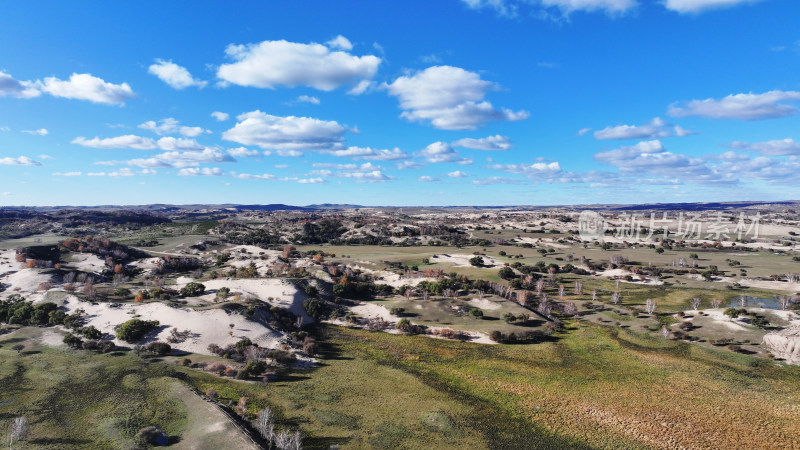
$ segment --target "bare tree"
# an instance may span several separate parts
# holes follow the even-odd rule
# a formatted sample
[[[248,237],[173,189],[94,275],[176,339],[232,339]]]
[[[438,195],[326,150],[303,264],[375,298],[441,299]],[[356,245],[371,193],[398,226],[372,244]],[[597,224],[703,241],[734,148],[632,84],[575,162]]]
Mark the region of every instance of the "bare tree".
[[[542,294],[544,291],[545,286],[545,282],[543,279],[539,279],[537,282],[536,287],[536,291],[537,295],[542,295]]]
[[[596,301],[597,299],[597,290],[595,289],[593,289],[592,294],[592,301]]]
[[[740,306],[741,308],[745,308],[746,306],[746,297],[745,295],[741,295],[740,298]]]
[[[274,438],[276,448],[282,450],[287,450],[291,449],[290,445],[291,437],[289,432],[284,429],[275,435],[275,440]]]
[[[616,305],[617,304],[621,301],[621,294],[618,292],[614,292],[611,297],[611,302]]]
[[[721,300],[716,298],[711,300],[711,304],[712,308],[716,309],[720,307],[722,302],[721,301]]]
[[[661,329],[661,334],[664,339],[668,339],[670,332],[666,325],[663,325]]]
[[[24,440],[27,436],[29,431],[29,425],[28,420],[24,416],[20,416],[13,419],[11,423],[9,434],[10,443],[8,444],[10,449],[15,441],[20,441]]]
[[[291,435],[290,440],[290,447],[288,447],[292,450],[301,450],[302,448],[302,437],[300,431],[297,431]]]
[[[575,287],[574,292],[576,295],[582,295],[583,293],[583,283],[580,281],[576,281],[575,283]]]
[[[692,310],[698,310],[701,304],[701,299],[697,297],[694,298],[690,300],[690,305]]]
[[[564,285],[560,285],[559,288],[559,298],[563,299],[565,296],[565,289]]]
[[[258,412],[255,424],[256,429],[259,433],[268,443],[270,448],[272,446],[274,439],[274,415],[270,408],[264,408]]]
[[[577,312],[577,308],[575,304],[571,302],[569,302],[564,304],[563,308],[564,314],[569,315],[575,315]]]
[[[775,298],[778,302],[782,310],[786,310],[789,306],[791,303],[791,298],[786,296],[776,296]]]
[[[647,299],[646,302],[645,309],[647,313],[652,315],[652,314],[656,311],[657,305],[655,301],[651,299]]]

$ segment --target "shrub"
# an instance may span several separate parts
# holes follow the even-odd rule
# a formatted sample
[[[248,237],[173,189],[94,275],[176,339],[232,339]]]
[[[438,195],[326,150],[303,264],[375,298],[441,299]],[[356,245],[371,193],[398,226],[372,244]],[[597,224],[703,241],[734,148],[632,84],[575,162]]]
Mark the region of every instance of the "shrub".
[[[191,282],[186,284],[180,291],[181,295],[185,297],[193,297],[201,295],[204,293],[206,288],[203,284],[195,282]]]
[[[307,286],[306,286],[304,290],[306,295],[310,297],[314,298],[318,296],[318,290],[315,286],[309,285]]]
[[[141,429],[137,434],[138,439],[145,443],[152,444],[159,446],[167,445],[168,441],[168,437],[159,427],[155,426],[149,426]]]
[[[472,308],[469,312],[470,316],[476,319],[482,318],[483,316],[484,315],[482,310],[478,308]]]
[[[501,278],[505,280],[510,280],[516,277],[514,271],[514,270],[509,267],[504,267],[499,270],[498,275]]]
[[[292,363],[296,361],[296,356],[292,353],[282,350],[274,349],[267,352],[267,357],[272,359],[279,364],[283,364],[287,365]]]
[[[71,333],[67,333],[69,334],[65,335],[62,342],[67,345],[74,348],[81,348],[83,343],[83,341],[77,336]]]
[[[82,328],[78,331],[87,339],[92,339],[94,340],[102,338],[102,333],[97,329],[93,326],[90,326]]]
[[[170,353],[172,349],[170,345],[166,343],[155,341],[157,342],[152,342],[147,345],[146,349],[150,352],[160,356],[162,356]]]
[[[396,324],[395,328],[399,330],[405,330],[411,326],[411,324],[410,320],[404,318],[400,320]]]
[[[126,288],[118,288],[113,291],[113,295],[119,297],[128,297],[132,294],[131,293],[130,289]]]
[[[258,359],[254,359],[249,361],[243,369],[239,371],[238,376],[243,379],[246,378],[258,376],[265,372],[268,366],[266,362]]]
[[[310,298],[303,301],[303,306],[308,315],[316,319],[322,314],[323,310],[323,305],[321,301],[315,298]],[[308,287],[313,287],[312,285]]]
[[[159,321],[145,321],[138,319],[130,319],[119,326],[116,333],[117,338],[130,343],[134,343],[141,340],[148,333],[154,330],[159,325]]]

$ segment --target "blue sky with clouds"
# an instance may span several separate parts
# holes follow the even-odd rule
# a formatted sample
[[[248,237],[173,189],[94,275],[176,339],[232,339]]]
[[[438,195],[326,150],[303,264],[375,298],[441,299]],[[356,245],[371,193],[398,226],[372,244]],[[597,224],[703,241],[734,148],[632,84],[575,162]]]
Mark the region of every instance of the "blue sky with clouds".
[[[800,166],[800,4],[795,0],[439,0],[392,2],[148,2],[3,2],[0,6],[0,146],[0,205],[68,205],[171,203],[355,203],[367,205],[469,205],[615,203],[673,201],[800,199],[795,178]]]

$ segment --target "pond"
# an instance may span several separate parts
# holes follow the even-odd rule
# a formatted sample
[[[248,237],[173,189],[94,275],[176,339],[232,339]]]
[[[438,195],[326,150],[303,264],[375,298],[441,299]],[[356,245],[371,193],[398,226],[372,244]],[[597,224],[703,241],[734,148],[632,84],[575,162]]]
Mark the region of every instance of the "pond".
[[[774,309],[779,310],[781,309],[780,305],[778,301],[774,299],[758,298],[756,297],[744,296],[745,300],[745,308],[759,308]],[[741,297],[736,297],[729,301],[728,306],[729,307],[739,308],[742,307],[741,302]]]

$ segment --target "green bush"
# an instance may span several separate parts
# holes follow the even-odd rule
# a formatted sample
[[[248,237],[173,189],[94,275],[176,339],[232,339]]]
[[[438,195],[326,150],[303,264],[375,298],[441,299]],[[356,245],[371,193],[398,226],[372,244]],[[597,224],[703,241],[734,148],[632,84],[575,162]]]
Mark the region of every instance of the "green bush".
[[[69,334],[65,335],[62,341],[65,344],[70,346],[74,348],[81,348],[83,343],[83,341],[77,336],[71,333],[67,333]]]
[[[87,339],[91,339],[96,340],[102,338],[102,333],[97,329],[94,326],[90,326],[82,328],[78,331]]]
[[[483,316],[484,315],[482,310],[478,308],[474,308],[469,311],[470,316],[476,319],[482,318]]]
[[[182,288],[180,292],[182,296],[187,297],[193,297],[201,295],[204,293],[206,288],[203,284],[195,282],[190,282]]]
[[[505,280],[510,280],[516,277],[514,271],[514,270],[509,267],[504,267],[499,270],[498,275],[501,278]]]
[[[160,342],[151,342],[146,347],[147,351],[155,354],[161,356],[169,354],[172,350],[170,345],[166,343]]]
[[[116,333],[117,338],[130,343],[134,343],[140,341],[148,333],[155,329],[159,325],[159,321],[145,321],[138,319],[130,319],[119,326]]]

